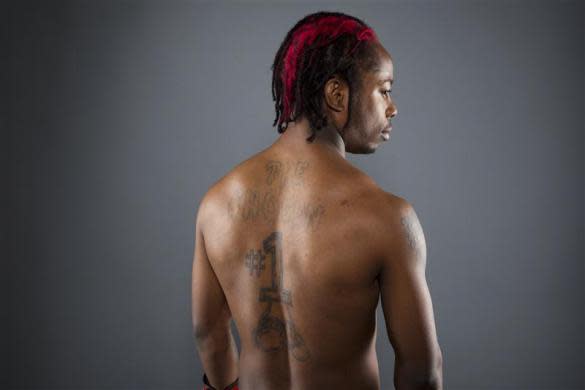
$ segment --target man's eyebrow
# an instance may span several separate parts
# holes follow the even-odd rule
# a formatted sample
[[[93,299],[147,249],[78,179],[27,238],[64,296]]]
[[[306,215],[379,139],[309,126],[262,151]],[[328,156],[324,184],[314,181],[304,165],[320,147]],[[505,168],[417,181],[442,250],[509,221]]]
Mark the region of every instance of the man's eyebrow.
[[[392,85],[393,85],[393,81],[395,81],[391,78],[387,78],[385,79],[380,81],[379,83],[381,84],[386,82],[390,82],[391,84]]]

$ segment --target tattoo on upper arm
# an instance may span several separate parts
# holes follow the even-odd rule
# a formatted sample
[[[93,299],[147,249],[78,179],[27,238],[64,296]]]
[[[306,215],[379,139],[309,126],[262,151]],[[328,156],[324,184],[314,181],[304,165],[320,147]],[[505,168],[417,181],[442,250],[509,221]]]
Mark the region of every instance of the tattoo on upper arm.
[[[423,232],[415,212],[412,210],[405,216],[401,216],[401,223],[409,243],[410,248],[416,250],[418,253],[424,244]]]
[[[263,262],[266,256],[270,256],[271,276],[270,285],[259,289],[258,301],[267,304],[252,332],[252,337],[256,346],[264,352],[271,353],[288,350],[297,361],[304,362],[310,360],[311,354],[293,320],[284,318],[283,308],[287,308],[290,314],[290,309],[293,305],[291,291],[283,288],[283,279],[284,273],[282,255],[282,234],[278,230],[270,234],[263,242],[263,253],[250,250],[246,256],[246,265],[253,264],[254,270],[259,274],[264,268],[264,262],[260,270],[259,259]]]

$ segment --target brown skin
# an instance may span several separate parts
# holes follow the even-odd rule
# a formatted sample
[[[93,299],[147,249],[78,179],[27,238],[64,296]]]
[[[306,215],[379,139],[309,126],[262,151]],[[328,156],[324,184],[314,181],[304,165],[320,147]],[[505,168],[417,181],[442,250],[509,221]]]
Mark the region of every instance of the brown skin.
[[[273,145],[243,162],[212,186],[202,201],[197,214],[192,282],[192,311],[197,349],[210,383],[220,390],[239,377],[239,389],[380,389],[379,370],[375,347],[376,323],[375,310],[381,298],[389,339],[395,351],[395,385],[397,389],[442,389],[442,356],[437,339],[431,299],[425,277],[426,247],[423,231],[413,208],[406,200],[384,191],[370,178],[345,160],[345,153],[373,153],[382,141],[381,131],[398,112],[387,92],[391,84],[382,80],[394,77],[391,57],[381,45],[375,45],[380,72],[366,74],[349,120],[349,87],[342,78],[332,77],[324,87],[325,110],[330,126],[320,131],[312,145],[304,140],[312,133],[305,117],[292,123]],[[230,329],[230,319],[235,321],[241,340],[240,357]]]

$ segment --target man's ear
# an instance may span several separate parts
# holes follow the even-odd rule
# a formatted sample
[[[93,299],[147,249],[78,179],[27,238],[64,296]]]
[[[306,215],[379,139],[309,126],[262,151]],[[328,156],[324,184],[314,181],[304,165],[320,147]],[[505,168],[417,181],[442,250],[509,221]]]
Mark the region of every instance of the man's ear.
[[[334,75],[327,81],[324,87],[324,95],[325,103],[328,108],[338,113],[348,109],[349,92],[349,88],[346,82],[341,78],[336,75]]]

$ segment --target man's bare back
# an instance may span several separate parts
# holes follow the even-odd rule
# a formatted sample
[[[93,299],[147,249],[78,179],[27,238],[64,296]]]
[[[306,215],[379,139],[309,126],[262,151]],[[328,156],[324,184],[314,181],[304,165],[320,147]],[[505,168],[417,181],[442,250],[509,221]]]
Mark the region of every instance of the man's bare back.
[[[307,51],[331,60],[345,51],[348,56],[356,38],[370,41],[355,56],[362,59],[360,70],[352,76],[347,72],[336,73],[332,62],[315,63],[313,73],[294,68],[295,52],[285,48],[303,46],[286,38],[276,56],[273,83],[280,137],[270,147],[241,163],[211,187],[202,200],[197,214],[192,286],[193,323],[197,348],[209,381],[219,390],[231,384],[242,390],[285,389],[380,389],[379,370],[375,347],[377,304],[381,300],[389,339],[395,352],[394,383],[397,389],[442,389],[441,352],[437,341],[431,300],[425,278],[426,248],[423,232],[413,208],[407,201],[384,191],[370,178],[345,160],[345,153],[372,153],[390,137],[390,120],[398,111],[389,93],[393,80],[393,61],[373,32],[357,19],[335,13],[320,13],[305,17],[295,28],[300,28],[299,40],[318,45]],[[242,342],[239,357],[229,323],[233,318]],[[289,81],[307,74],[313,75],[314,80],[302,80],[308,87],[304,89]],[[320,83],[317,103],[307,91],[311,82]],[[346,29],[347,35],[338,40],[333,32]],[[322,40],[316,41],[306,38],[312,33],[321,35]],[[303,107],[303,115],[292,115],[294,107]],[[321,126],[317,126],[320,114],[328,120]],[[322,42],[338,47],[329,52]]]
[[[383,191],[368,177],[339,156],[328,152],[298,154],[297,150],[287,150],[277,144],[239,165],[212,188],[204,200],[205,213],[202,222],[207,256],[223,290],[241,339],[239,381],[241,389],[294,389],[348,388],[379,389],[378,365],[375,347],[376,321],[375,312],[380,294],[379,278],[384,255],[392,241],[391,219],[407,204],[404,200]]]

